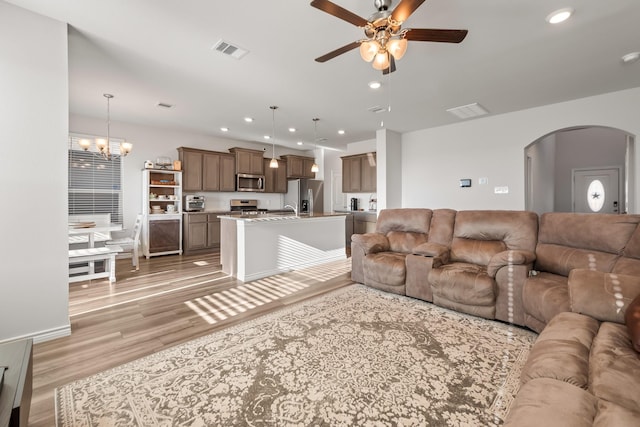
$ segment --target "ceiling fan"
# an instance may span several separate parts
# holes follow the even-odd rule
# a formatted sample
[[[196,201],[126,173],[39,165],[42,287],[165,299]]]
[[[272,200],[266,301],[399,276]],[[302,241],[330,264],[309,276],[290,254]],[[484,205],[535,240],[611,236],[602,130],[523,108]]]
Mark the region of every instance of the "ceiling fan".
[[[407,41],[418,41],[459,43],[463,41],[467,34],[468,30],[440,29],[426,29],[400,28],[404,22],[425,0],[401,0],[393,11],[388,11],[393,0],[374,0],[374,5],[378,11],[370,16],[368,20],[357,15],[328,0],[313,0],[310,4],[314,7],[364,29],[365,38],[348,44],[315,59],[315,61],[322,63],[358,47],[362,58],[368,62],[373,62],[373,67],[378,70],[382,70],[384,75],[395,71],[395,60],[399,60],[406,53]]]

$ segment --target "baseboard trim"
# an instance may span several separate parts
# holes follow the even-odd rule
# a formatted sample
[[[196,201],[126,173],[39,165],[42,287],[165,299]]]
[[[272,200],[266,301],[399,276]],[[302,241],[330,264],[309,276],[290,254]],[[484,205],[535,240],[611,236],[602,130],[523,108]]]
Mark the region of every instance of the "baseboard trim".
[[[71,335],[71,328],[70,324],[63,326],[30,334],[26,334],[21,336],[14,337],[0,342],[0,343],[14,341],[22,339],[33,339],[34,344],[48,341],[59,338],[65,337]]]

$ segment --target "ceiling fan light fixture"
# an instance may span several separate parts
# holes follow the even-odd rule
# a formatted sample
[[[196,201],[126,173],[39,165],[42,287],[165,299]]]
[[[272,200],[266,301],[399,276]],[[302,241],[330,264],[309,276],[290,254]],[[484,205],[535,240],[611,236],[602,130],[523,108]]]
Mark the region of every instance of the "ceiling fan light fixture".
[[[381,71],[386,69],[389,68],[390,64],[389,56],[387,50],[377,53],[373,61],[373,68]]]
[[[398,60],[402,58],[406,52],[408,43],[404,37],[399,37],[395,38],[391,38],[387,44],[387,49],[389,53],[393,55],[396,60]]]
[[[367,40],[360,43],[360,53],[363,60],[367,62],[371,62],[379,51],[379,44],[374,40]]]

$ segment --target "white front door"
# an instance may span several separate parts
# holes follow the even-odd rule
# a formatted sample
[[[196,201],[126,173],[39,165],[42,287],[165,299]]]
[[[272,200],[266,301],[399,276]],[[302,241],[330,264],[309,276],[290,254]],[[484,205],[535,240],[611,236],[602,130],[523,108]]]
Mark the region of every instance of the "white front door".
[[[620,213],[619,177],[620,173],[620,168],[608,168],[606,169],[577,169],[573,170],[573,212],[594,213]]]

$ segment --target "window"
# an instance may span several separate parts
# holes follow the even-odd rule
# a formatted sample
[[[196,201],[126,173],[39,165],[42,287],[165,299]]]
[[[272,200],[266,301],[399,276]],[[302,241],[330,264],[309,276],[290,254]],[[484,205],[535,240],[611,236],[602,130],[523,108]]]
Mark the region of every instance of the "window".
[[[111,214],[111,222],[122,224],[123,220],[122,193],[122,157],[117,153],[108,160],[102,157],[95,147],[95,137],[82,135],[71,135],[69,139],[68,164],[68,215],[106,214]],[[110,138],[110,152],[119,153],[120,140]],[[92,144],[88,151],[84,151],[79,144],[80,139],[89,139]]]

